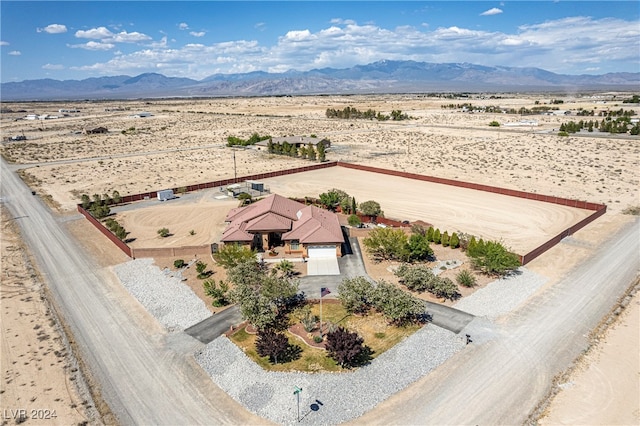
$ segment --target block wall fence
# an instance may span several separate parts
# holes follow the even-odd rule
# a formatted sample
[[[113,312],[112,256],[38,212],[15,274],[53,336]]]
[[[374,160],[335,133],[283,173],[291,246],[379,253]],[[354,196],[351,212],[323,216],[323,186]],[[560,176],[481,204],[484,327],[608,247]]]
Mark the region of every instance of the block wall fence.
[[[493,186],[431,176],[386,169],[350,163],[334,161],[296,168],[250,175],[231,179],[227,179],[192,185],[180,188],[173,188],[174,192],[178,193],[185,188],[189,192],[223,186],[248,180],[258,180],[334,167],[340,167],[405,178],[470,189],[577,208],[595,212],[524,255],[519,255],[521,264],[525,265],[560,242],[564,238],[573,234],[606,213],[607,205],[601,204],[503,188]],[[82,214],[102,233],[106,236],[129,257],[160,256],[169,257],[173,256],[210,253],[210,245],[191,247],[140,249],[132,249],[107,229],[102,223],[91,216],[82,206],[78,205],[78,211]],[[123,204],[157,197],[157,191],[123,196],[119,204]],[[396,226],[404,226],[401,222],[385,218],[378,218],[376,222]]]

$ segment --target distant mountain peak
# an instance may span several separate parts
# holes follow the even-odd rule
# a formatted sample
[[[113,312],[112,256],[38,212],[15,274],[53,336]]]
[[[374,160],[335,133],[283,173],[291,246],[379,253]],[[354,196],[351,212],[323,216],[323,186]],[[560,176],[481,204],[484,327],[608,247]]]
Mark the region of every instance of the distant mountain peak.
[[[2,84],[0,90],[1,99],[8,101],[20,100],[109,99],[167,97],[264,96],[281,95],[381,93],[470,92],[593,90],[635,90],[640,84],[640,73],[610,73],[603,75],[563,75],[532,67],[487,66],[469,63],[435,63],[384,59],[375,62],[343,69],[328,68],[314,69],[306,72],[291,70],[281,73],[271,73],[260,71],[237,74],[214,74],[201,80],[178,77],[169,77],[153,72],[140,74],[133,77],[125,75],[61,81],[52,79],[30,80]]]

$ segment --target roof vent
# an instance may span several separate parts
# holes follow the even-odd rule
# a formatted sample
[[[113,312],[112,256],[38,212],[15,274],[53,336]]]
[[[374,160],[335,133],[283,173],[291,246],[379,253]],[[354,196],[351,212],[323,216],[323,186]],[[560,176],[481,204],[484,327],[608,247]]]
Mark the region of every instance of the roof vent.
[[[298,210],[296,214],[298,220],[300,220],[300,219],[302,215],[302,211],[300,210]]]

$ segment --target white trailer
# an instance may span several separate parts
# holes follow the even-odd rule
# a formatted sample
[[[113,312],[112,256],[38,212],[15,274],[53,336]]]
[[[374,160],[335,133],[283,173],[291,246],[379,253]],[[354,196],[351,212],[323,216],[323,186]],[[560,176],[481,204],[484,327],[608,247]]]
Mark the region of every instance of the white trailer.
[[[157,192],[157,197],[159,201],[163,201],[170,200],[176,198],[172,189],[167,189],[169,190],[162,190]]]

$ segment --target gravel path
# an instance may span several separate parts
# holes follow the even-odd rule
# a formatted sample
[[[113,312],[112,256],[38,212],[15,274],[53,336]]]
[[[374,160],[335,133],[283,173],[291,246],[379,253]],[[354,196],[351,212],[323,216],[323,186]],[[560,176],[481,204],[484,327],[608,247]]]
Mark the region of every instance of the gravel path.
[[[114,271],[126,289],[169,331],[181,331],[211,316],[211,312],[206,307],[204,303],[189,287],[182,283],[181,273],[167,270],[162,270],[153,263],[153,259],[140,258],[115,266]]]
[[[297,424],[297,402],[293,392],[296,386],[303,389],[300,398],[301,423],[322,425],[341,423],[358,417],[391,396],[432,371],[465,346],[464,334],[457,335],[433,325],[428,325],[376,359],[369,365],[351,372],[318,374],[266,372],[251,360],[224,335],[210,343],[194,355],[196,360],[218,386],[253,413],[279,424]],[[160,270],[151,259],[137,259],[115,267],[116,274],[130,293],[170,331],[182,330],[210,316],[203,302],[173,272]],[[493,282],[457,303],[454,307],[491,321],[519,307],[546,282],[546,278],[521,267],[516,274]]]

